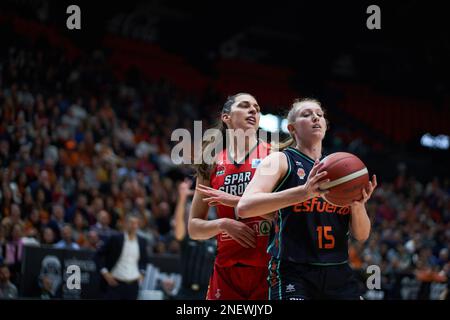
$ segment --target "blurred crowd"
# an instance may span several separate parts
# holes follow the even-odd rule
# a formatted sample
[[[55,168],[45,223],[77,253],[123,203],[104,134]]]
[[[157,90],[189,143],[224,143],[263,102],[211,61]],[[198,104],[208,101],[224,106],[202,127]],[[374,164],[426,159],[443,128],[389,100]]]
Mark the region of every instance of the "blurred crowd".
[[[124,214],[135,213],[141,217],[140,235],[147,239],[149,253],[180,253],[180,246],[173,236],[173,214],[176,206],[178,183],[193,173],[189,167],[175,166],[171,160],[171,133],[176,128],[192,128],[194,120],[202,119],[204,128],[210,126],[217,113],[220,101],[214,93],[207,93],[201,100],[179,91],[164,81],[148,82],[141,79],[138,72],[130,72],[124,80],[115,80],[102,52],[96,51],[81,60],[68,61],[63,54],[40,45],[31,48],[21,44],[1,51],[0,96],[0,297],[17,297],[23,245],[44,245],[62,248],[97,250],[112,234],[122,229]],[[424,184],[401,172],[395,182],[381,182],[367,208],[373,223],[372,236],[366,244],[352,243],[350,251],[351,263],[354,268],[364,270],[370,265],[379,265],[384,276],[383,284],[389,287],[389,275],[395,273],[412,273],[421,281],[445,282],[450,270],[448,255],[450,236],[450,186],[448,180],[436,179]]]
[[[445,288],[450,278],[450,262],[449,258],[450,236],[450,185],[448,179],[444,180],[436,178],[425,184],[419,182],[412,176],[408,175],[401,171],[393,183],[382,183],[377,188],[368,204],[368,212],[372,222],[372,231],[369,240],[364,244],[352,242],[349,253],[352,267],[365,273],[368,267],[372,265],[379,266],[382,274],[381,285],[388,298],[400,299],[425,298],[429,297],[431,283],[442,284],[440,293],[444,294]]]
[[[172,218],[177,198],[177,183],[192,173],[189,167],[175,167],[170,159],[172,130],[178,127],[191,127],[196,114],[191,99],[185,99],[164,81],[150,84],[142,82],[144,87],[131,86],[129,82],[135,81],[132,74],[121,82],[115,82],[105,67],[106,63],[98,51],[82,61],[68,62],[63,55],[53,50],[24,48],[9,47],[1,58],[0,99],[0,207],[0,263],[9,266],[13,281],[17,286],[16,276],[20,271],[21,252],[24,244],[45,245],[63,248],[96,250],[110,235],[121,230],[125,213],[135,213],[141,217],[140,235],[147,239],[149,253],[179,253],[179,246],[172,234]]]

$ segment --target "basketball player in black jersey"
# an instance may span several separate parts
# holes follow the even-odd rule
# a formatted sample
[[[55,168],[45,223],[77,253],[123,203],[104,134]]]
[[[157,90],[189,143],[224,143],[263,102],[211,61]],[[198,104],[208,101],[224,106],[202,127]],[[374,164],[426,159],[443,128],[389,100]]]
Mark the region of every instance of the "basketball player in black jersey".
[[[275,152],[264,159],[258,168],[253,179],[247,187],[238,205],[238,215],[245,218],[262,215],[276,211],[268,248],[271,258],[269,265],[269,298],[275,300],[332,299],[361,299],[357,283],[348,264],[348,240],[349,234],[359,241],[366,241],[370,232],[370,224],[365,205],[377,184],[375,175],[366,190],[362,190],[363,200],[353,202],[349,207],[337,207],[326,202],[321,196],[328,191],[319,190],[319,180],[325,176],[326,172],[317,174],[319,162],[323,157],[321,144],[328,126],[320,102],[313,99],[295,100],[288,115],[288,128],[292,139],[280,145],[281,152]]]

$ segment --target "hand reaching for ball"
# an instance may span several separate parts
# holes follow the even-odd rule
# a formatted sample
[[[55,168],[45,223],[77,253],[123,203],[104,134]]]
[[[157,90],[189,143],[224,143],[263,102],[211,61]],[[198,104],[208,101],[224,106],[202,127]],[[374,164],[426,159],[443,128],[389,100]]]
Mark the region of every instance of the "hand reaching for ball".
[[[374,174],[371,181],[369,181],[369,184],[367,188],[363,188],[362,191],[363,198],[361,200],[357,201],[353,201],[352,206],[364,205],[370,198],[373,192],[377,185],[377,182],[376,175]]]
[[[319,184],[325,183],[330,181],[330,179],[320,180],[323,178],[327,175],[327,171],[323,171],[319,173],[316,172],[321,168],[321,163],[317,160],[316,160],[312,169],[311,170],[306,182],[304,185],[304,188],[308,195],[308,198],[312,198],[322,196],[328,193],[330,191],[325,190],[321,190]]]

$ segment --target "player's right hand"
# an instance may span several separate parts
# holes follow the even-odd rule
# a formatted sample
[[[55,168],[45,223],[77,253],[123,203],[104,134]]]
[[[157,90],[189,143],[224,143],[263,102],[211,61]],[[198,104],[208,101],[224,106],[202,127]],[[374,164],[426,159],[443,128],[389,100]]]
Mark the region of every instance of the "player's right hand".
[[[256,232],[244,223],[233,219],[224,218],[221,222],[220,227],[221,230],[229,235],[233,239],[245,248],[256,248]]]
[[[320,164],[319,160],[316,160],[313,167],[310,172],[306,182],[303,186],[303,187],[306,192],[308,196],[308,199],[324,195],[325,194],[329,192],[326,190],[321,190],[319,186],[319,184],[325,183],[330,181],[330,179],[320,180],[327,175],[326,171],[319,173],[316,172],[320,169],[321,164]]]

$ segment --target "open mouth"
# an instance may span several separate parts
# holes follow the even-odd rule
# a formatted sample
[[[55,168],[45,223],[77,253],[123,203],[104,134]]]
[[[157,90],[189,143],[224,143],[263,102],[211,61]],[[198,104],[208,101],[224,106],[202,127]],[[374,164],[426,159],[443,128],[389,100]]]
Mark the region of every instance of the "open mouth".
[[[257,124],[256,123],[256,118],[253,116],[249,116],[251,117],[247,117],[246,120],[247,122],[253,125]]]
[[[321,126],[318,124],[316,124],[311,127],[314,129],[321,129]]]

